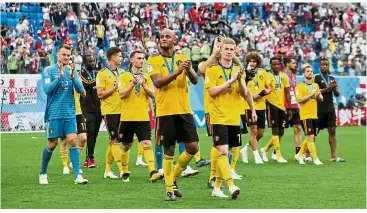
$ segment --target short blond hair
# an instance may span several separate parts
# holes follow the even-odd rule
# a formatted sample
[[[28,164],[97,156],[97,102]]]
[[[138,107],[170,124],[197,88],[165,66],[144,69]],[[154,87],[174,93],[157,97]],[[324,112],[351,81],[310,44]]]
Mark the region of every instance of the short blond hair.
[[[313,68],[309,63],[304,63],[306,64],[303,64],[301,68],[302,68],[302,72],[304,73],[304,71],[308,68],[314,69]]]
[[[221,42],[221,47],[222,49],[223,45],[228,44],[232,44],[236,46],[236,44],[234,40],[230,38],[224,38]]]

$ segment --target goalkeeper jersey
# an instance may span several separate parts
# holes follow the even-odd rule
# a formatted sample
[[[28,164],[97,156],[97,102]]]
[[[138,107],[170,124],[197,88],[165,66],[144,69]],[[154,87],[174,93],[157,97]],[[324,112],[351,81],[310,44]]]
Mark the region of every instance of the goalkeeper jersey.
[[[59,68],[57,64],[55,64],[45,68],[42,73],[42,85],[43,89],[47,96],[47,101],[45,114],[44,119],[46,122],[51,120],[58,119],[66,119],[75,118],[75,109],[74,88],[80,95],[84,90],[83,86],[76,71],[72,79],[69,77],[70,73],[70,67],[67,66],[63,71],[64,74],[62,78],[60,78],[59,73]]]

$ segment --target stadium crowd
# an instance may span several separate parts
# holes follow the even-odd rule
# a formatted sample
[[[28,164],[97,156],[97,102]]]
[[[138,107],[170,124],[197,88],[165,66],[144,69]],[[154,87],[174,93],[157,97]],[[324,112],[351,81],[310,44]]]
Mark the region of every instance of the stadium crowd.
[[[85,3],[81,5],[79,17],[76,4],[62,3],[1,3],[1,56],[0,65],[2,73],[40,73],[43,68],[56,62],[56,50],[62,43],[73,44],[74,48],[73,57],[77,70],[81,69],[83,54],[91,54],[97,59],[98,67],[102,68],[106,60],[105,52],[108,48],[116,46],[121,48],[123,52],[123,61],[121,67],[125,68],[129,65],[128,55],[135,49],[143,45],[147,50],[149,56],[157,51],[158,34],[162,27],[168,26],[177,32],[178,42],[175,50],[185,53],[195,64],[210,57],[210,47],[214,37],[220,34],[236,37],[241,40],[242,59],[250,49],[257,49],[261,54],[264,69],[270,69],[269,59],[274,56],[296,56],[298,63],[302,64],[307,62],[317,69],[321,57],[327,57],[330,62],[330,70],[333,75],[345,76],[366,75],[366,14],[362,4],[353,4],[353,7],[342,7],[336,4],[319,3],[170,3],[124,3]]]

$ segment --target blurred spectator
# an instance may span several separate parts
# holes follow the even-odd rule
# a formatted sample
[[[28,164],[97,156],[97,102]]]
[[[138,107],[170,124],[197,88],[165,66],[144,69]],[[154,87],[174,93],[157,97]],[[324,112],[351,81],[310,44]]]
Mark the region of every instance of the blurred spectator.
[[[79,72],[82,68],[83,59],[82,57],[76,49],[73,53],[72,58],[73,56],[73,62],[75,65],[75,70]]]
[[[347,108],[350,109],[356,109],[358,105],[354,95],[352,95],[348,101]]]
[[[18,60],[19,60],[17,55],[16,54],[14,50],[8,58],[7,61],[7,70],[8,70],[10,74],[17,74],[18,72]]]
[[[35,22],[29,23],[27,17],[23,17],[20,21],[10,27],[3,25],[1,30],[2,40],[2,48],[7,59],[11,51],[15,50],[17,55],[26,45],[30,52],[36,51],[36,55],[41,54],[39,70],[43,69],[42,60],[46,59],[46,51],[43,57],[41,52],[53,49],[54,58],[58,46],[63,43],[70,44],[81,53],[92,53],[97,59],[98,65],[103,65],[103,51],[112,46],[120,47],[123,52],[123,64],[128,60],[128,56],[136,47],[136,43],[141,42],[146,49],[148,56],[158,52],[157,45],[160,30],[168,26],[176,32],[178,45],[176,49],[192,56],[196,64],[208,56],[207,45],[212,43],[214,37],[220,34],[236,37],[240,40],[241,54],[242,59],[250,49],[257,49],[261,56],[264,68],[269,69],[269,59],[274,56],[296,56],[298,64],[307,62],[315,66],[315,73],[319,72],[320,57],[327,57],[330,62],[330,70],[333,75],[365,75],[366,37],[366,15],[362,4],[354,2],[352,8],[344,8],[331,3],[249,3],[245,2],[239,3],[134,3],[123,3],[82,3],[80,17],[76,15],[76,8],[67,3],[44,3],[38,4],[42,12],[43,22]],[[19,11],[23,3],[5,3],[2,7],[3,11]],[[45,46],[45,50],[35,51]]]

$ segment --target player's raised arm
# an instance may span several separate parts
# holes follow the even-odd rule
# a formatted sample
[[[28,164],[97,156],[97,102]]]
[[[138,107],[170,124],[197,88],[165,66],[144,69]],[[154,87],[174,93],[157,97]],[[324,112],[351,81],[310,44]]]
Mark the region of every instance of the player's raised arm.
[[[205,76],[205,72],[206,70],[213,62],[218,61],[219,56],[220,52],[221,39],[224,37],[220,36],[216,38],[215,39],[213,46],[212,53],[208,59],[204,62],[202,62],[198,65],[198,69],[199,73],[203,76]]]
[[[189,79],[192,84],[196,85],[198,82],[198,76],[195,71],[192,67],[192,62],[190,60],[186,60],[188,61],[185,61],[188,67],[189,65],[189,68],[187,69],[185,69],[185,73]]]
[[[51,72],[50,74],[49,67],[47,67],[43,70],[42,75],[42,86],[45,93],[48,94],[52,93],[60,84],[61,81],[61,77],[59,76],[54,79],[52,79]]]

